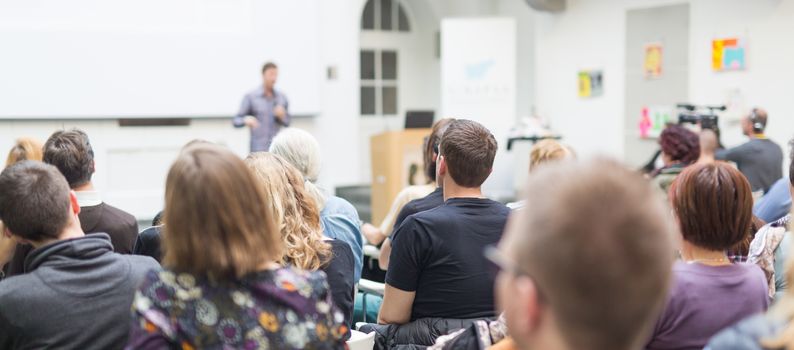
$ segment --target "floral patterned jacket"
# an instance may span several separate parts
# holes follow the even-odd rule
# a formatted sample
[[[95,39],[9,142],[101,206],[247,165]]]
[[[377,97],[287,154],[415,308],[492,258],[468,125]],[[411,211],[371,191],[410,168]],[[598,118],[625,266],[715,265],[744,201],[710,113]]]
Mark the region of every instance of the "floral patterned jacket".
[[[349,332],[341,313],[334,307],[324,273],[320,272],[305,272],[289,267],[253,273],[235,282],[218,282],[184,273],[177,273],[165,270],[150,272],[136,294],[132,307],[133,322],[127,349],[343,349]]]

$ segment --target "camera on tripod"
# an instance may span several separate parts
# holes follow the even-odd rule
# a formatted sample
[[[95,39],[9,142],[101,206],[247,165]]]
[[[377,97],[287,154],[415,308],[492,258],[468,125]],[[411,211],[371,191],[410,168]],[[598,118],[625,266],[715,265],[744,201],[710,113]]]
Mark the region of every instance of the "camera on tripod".
[[[697,106],[692,104],[683,103],[677,104],[677,108],[681,111],[678,117],[678,124],[692,124],[699,125],[703,129],[709,129],[719,132],[719,116],[715,113],[718,111],[725,111],[726,109],[725,105],[717,106]]]

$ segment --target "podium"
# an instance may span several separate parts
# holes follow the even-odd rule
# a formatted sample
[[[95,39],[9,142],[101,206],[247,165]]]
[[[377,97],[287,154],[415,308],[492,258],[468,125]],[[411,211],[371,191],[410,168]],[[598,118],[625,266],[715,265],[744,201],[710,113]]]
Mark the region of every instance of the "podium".
[[[409,129],[401,131],[391,131],[372,136],[370,140],[372,180],[372,193],[371,198],[372,222],[375,226],[379,225],[388,212],[393,201],[401,190],[409,185],[412,165],[415,169],[415,186],[426,183],[422,156],[424,144],[424,138],[430,135],[432,129],[426,128],[421,129]]]

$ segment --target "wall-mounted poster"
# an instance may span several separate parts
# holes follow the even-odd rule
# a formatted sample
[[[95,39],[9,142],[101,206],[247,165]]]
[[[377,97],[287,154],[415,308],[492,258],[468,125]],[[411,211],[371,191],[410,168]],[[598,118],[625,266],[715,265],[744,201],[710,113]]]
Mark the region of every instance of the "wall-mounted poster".
[[[665,106],[653,106],[649,107],[643,107],[639,124],[640,138],[658,138],[663,130],[667,127],[668,123],[673,122],[673,108]]]
[[[726,38],[724,39],[716,39],[712,41],[712,67],[714,71],[725,71],[744,70],[746,67],[746,45],[745,40],[738,38]]]
[[[578,94],[580,98],[588,98],[597,97],[603,95],[603,72],[600,70],[592,70],[588,71],[579,71],[578,76]]]
[[[646,79],[653,79],[661,77],[662,71],[662,58],[663,48],[661,43],[651,43],[645,45],[644,68],[644,75]]]

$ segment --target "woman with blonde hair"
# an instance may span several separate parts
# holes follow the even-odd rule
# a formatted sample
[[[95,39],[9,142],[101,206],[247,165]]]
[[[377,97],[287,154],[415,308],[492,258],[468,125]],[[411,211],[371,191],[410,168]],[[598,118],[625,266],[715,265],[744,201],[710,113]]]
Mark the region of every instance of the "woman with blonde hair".
[[[354,282],[358,282],[360,278],[363,264],[363,240],[360,228],[361,223],[358,213],[353,205],[344,199],[324,193],[315,183],[318,179],[320,171],[320,146],[316,139],[309,133],[303,130],[292,127],[281,130],[273,140],[269,151],[283,158],[297,169],[302,176],[306,190],[315,202],[320,212],[320,220],[325,236],[348,243],[355,257]]]
[[[167,175],[163,231],[164,271],[150,271],[136,294],[133,304],[133,322],[127,349],[218,349],[222,348],[251,349],[341,349],[345,348],[344,337],[348,332],[341,313],[335,308],[323,273],[279,266],[283,247],[278,226],[279,219],[268,204],[268,198],[242,160],[225,148],[215,145],[200,144],[188,147],[178,157]]]
[[[256,178],[265,195],[265,200],[277,217],[281,218],[279,229],[284,247],[281,257],[277,261],[284,265],[292,265],[301,269],[311,271],[321,270],[326,273],[335,305],[342,311],[346,324],[350,325],[353,310],[354,292],[353,270],[355,265],[352,251],[346,243],[324,236],[320,220],[320,213],[314,200],[306,189],[300,172],[282,157],[267,152],[257,152],[249,155],[244,161]]]
[[[16,140],[15,144],[11,149],[8,154],[5,166],[7,167],[23,160],[36,160],[41,161],[43,157],[43,144],[34,138],[24,137]]]
[[[567,159],[574,159],[576,156],[572,149],[553,139],[543,139],[534,144],[530,151],[530,163],[529,172],[531,173],[544,164],[552,162],[561,161]],[[518,210],[523,208],[527,203],[523,200],[509,203],[506,205],[513,210]]]

